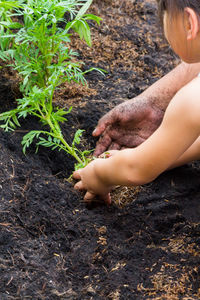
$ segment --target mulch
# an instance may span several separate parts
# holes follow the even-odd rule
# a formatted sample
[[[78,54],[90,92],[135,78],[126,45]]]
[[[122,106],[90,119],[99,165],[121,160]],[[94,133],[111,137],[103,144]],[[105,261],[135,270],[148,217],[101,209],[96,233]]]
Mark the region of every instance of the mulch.
[[[125,299],[144,300],[196,300],[200,298],[200,166],[198,162],[167,172],[158,177],[153,183],[131,189],[117,187],[112,194],[114,201],[110,207],[98,203],[88,206],[83,201],[83,195],[73,189],[73,185],[67,179],[73,171],[74,163],[73,159],[64,153],[41,148],[36,155],[34,145],[28,150],[26,157],[22,152],[21,139],[28,130],[40,128],[41,124],[35,118],[27,118],[16,131],[9,133],[0,130],[0,287],[0,300],[20,299],[56,300],[60,299],[81,300]],[[103,18],[101,26],[91,24],[92,29],[93,47],[90,48],[74,36],[71,47],[80,53],[80,58],[85,64],[82,68],[99,67],[108,71],[104,77],[96,72],[87,75],[88,87],[65,84],[57,91],[54,103],[67,109],[72,105],[73,109],[68,118],[68,122],[62,126],[67,141],[71,142],[74,134],[78,128],[85,130],[81,147],[89,149],[94,148],[97,140],[91,134],[100,117],[117,104],[134,97],[174,67],[178,61],[163,38],[157,21],[155,2],[150,0],[95,0],[90,11]],[[0,112],[15,106],[15,99],[20,97],[16,76],[11,71],[3,68],[0,75]]]

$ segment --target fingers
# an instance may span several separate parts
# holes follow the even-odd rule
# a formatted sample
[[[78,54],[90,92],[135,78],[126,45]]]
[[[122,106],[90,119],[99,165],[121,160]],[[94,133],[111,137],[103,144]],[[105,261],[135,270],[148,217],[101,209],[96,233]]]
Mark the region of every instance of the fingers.
[[[107,142],[106,144],[102,144],[102,143],[100,140],[97,144],[96,148],[94,152],[94,156],[97,157],[103,158],[105,157],[107,158],[113,155],[115,151],[121,150],[121,146],[118,143],[114,142],[110,144],[110,142],[108,145],[108,140],[107,138]],[[107,151],[112,155],[105,156],[105,155]],[[110,151],[114,151],[113,153]],[[111,142],[111,139],[110,140]]]
[[[78,171],[74,171],[72,177],[77,180],[80,180],[81,178],[81,170],[76,170]]]
[[[99,198],[102,201],[108,205],[112,204],[111,203],[111,198],[110,193],[105,195],[97,195],[91,192],[87,191],[84,197],[84,201],[88,203],[91,203],[95,198]],[[85,190],[86,188],[84,186],[82,181],[81,180],[75,184],[74,187],[77,190],[82,191],[80,190]]]
[[[97,126],[92,133],[93,136],[96,137],[97,137],[103,133],[106,127],[106,125],[104,124],[100,125],[97,125]]]
[[[90,192],[86,192],[84,199],[85,202],[89,203],[93,201],[93,200],[98,196]],[[108,194],[104,195],[100,195],[99,197],[101,201],[102,201],[108,205],[112,204],[111,203],[111,197],[109,192]]]
[[[110,145],[112,140],[111,141],[111,137],[107,134],[105,134],[105,135],[101,137],[97,143],[96,148],[94,152],[94,156],[97,157],[101,154],[107,150]]]
[[[110,112],[108,113],[100,119],[98,123],[96,128],[94,130],[92,134],[92,135],[96,137],[102,134],[105,130],[113,121],[111,117],[111,113]]]
[[[121,148],[121,146],[116,142],[112,142],[110,145],[108,150],[110,151],[111,150],[120,150]]]
[[[81,170],[76,170],[78,171],[73,172],[73,178],[77,180],[80,180],[80,181],[77,182],[74,186],[75,189],[79,190],[83,190],[85,189],[82,181],[81,181]]]
[[[101,196],[101,198],[107,205],[111,205],[111,201],[112,203],[110,194],[111,193],[107,194],[103,196]]]
[[[91,202],[97,197],[99,198],[107,204],[110,205],[111,203],[111,199],[110,194],[100,195],[98,195],[92,192],[88,191],[87,192],[87,188],[83,183],[81,176],[82,170],[78,170],[73,173],[73,178],[77,180],[79,180],[74,186],[75,189],[78,190],[86,190],[86,193],[84,197],[84,201],[87,202]]]
[[[82,182],[83,181],[78,181],[80,182],[77,182],[74,186],[75,189],[80,190],[85,190],[85,188]]]
[[[91,200],[94,200],[96,196],[96,195],[90,192],[86,192],[85,197],[84,195],[84,200],[85,202],[89,202],[89,203],[93,201]]]

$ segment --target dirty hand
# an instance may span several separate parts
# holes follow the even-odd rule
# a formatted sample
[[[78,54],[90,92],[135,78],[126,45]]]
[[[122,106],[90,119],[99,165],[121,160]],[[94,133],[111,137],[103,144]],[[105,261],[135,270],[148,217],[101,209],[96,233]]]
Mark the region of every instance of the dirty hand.
[[[94,151],[94,156],[98,157],[99,155],[107,150],[114,149],[118,149],[129,148],[137,146],[145,140],[157,129],[161,122],[164,114],[162,110],[157,107],[153,106],[148,99],[139,96],[135,98],[127,101],[118,105],[100,119],[96,128],[93,132],[93,136],[101,136],[97,143],[95,153]]]
[[[86,193],[84,197],[84,201],[86,202],[90,202],[96,198],[96,196],[101,200],[102,200],[107,204],[111,204],[111,199],[110,194],[111,186],[107,185],[106,182],[105,182],[98,177],[95,171],[95,165],[99,163],[105,159],[95,159],[95,160],[88,164],[85,168],[81,169],[78,170],[73,173],[73,178],[80,181],[75,184],[74,188],[80,190],[86,190]]]

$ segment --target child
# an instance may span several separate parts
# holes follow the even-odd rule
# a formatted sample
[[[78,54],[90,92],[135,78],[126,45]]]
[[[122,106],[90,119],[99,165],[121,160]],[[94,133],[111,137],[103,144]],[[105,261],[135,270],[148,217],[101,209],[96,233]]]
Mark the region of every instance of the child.
[[[75,189],[86,190],[84,201],[92,201],[97,195],[108,204],[111,204],[110,191],[114,185],[118,185],[135,186],[144,184],[152,181],[165,170],[176,167],[191,161],[200,159],[200,77],[197,77],[181,89],[172,99],[166,111],[162,122],[159,128],[144,142],[139,146],[135,148],[118,151],[109,151],[108,159],[100,158],[93,161],[85,168],[74,172],[73,177],[80,181],[75,185]],[[165,36],[174,51],[178,54],[181,59],[187,63],[195,63],[200,62],[200,0],[157,0],[159,8],[159,13],[162,20]]]

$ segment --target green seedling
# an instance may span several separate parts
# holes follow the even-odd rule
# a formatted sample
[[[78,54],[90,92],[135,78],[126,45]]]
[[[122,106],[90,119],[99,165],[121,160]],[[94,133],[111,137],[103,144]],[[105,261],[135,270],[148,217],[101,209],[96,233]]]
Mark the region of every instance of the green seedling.
[[[7,59],[8,56],[13,57],[13,49],[10,47],[13,41],[13,37],[10,36],[11,32],[12,34],[12,29],[14,29],[18,28],[18,23],[17,23],[13,21],[12,20],[13,15],[12,10],[20,7],[20,1],[1,1],[0,4],[0,36],[8,36],[0,39],[0,48],[1,52],[0,54],[0,58],[4,60]],[[10,26],[9,27],[6,25],[10,24]]]
[[[104,74],[102,69],[92,68],[84,72],[81,70],[82,62],[77,62],[77,57],[79,55],[70,48],[70,37],[73,30],[78,33],[80,38],[85,40],[88,45],[91,46],[91,34],[88,20],[93,20],[99,25],[101,18],[91,14],[85,14],[93,0],[70,0],[66,1],[54,0],[20,0],[18,1],[0,1],[0,39],[2,43],[0,54],[0,58],[5,61],[17,71],[22,79],[20,89],[23,94],[23,98],[17,100],[17,108],[0,114],[1,128],[7,131],[14,130],[16,126],[20,126],[19,119],[28,115],[32,115],[38,117],[42,124],[48,126],[49,130],[31,131],[23,137],[22,144],[24,153],[33,141],[37,139],[37,147],[42,145],[54,149],[64,150],[75,158],[77,162],[75,169],[85,166],[89,160],[87,157],[90,151],[80,151],[77,147],[80,141],[83,130],[78,130],[75,135],[71,146],[69,145],[64,138],[59,124],[66,121],[66,116],[71,110],[66,111],[62,109],[53,107],[53,99],[55,94],[55,90],[64,82],[74,82],[86,84],[84,75],[88,72],[96,70]]]

